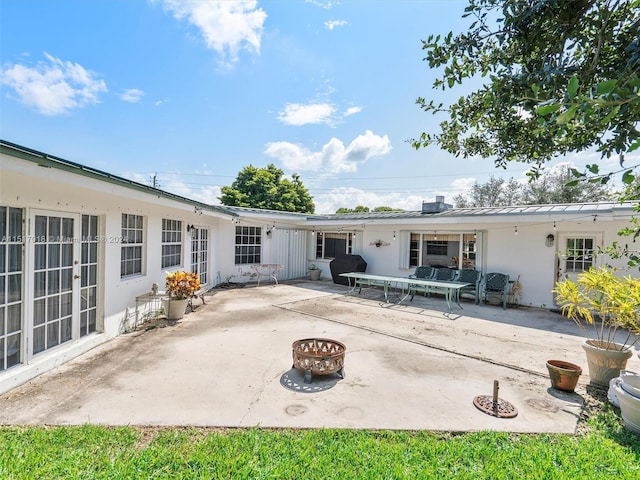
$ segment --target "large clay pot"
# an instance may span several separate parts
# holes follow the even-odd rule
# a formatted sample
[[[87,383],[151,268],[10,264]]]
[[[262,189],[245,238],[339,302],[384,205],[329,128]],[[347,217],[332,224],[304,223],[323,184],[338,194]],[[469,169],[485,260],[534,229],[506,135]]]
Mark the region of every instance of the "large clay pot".
[[[552,387],[561,390],[569,392],[573,392],[577,384],[579,378],[582,373],[582,370],[580,366],[561,360],[548,360],[546,364],[549,374]]]
[[[178,320],[184,317],[188,301],[188,299],[168,299],[165,304],[167,319],[170,320]]]
[[[621,370],[626,368],[627,361],[633,354],[630,348],[624,349],[618,344],[612,344],[617,348],[612,348],[604,349],[601,345],[607,343],[595,340],[586,340],[582,346],[586,354],[590,378],[592,383],[603,386],[608,386],[611,379],[619,376]]]

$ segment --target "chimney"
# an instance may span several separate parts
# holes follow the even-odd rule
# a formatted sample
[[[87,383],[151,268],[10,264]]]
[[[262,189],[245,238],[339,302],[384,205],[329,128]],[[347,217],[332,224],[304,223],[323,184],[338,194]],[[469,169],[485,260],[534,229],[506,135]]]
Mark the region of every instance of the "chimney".
[[[453,206],[449,204],[446,204],[444,200],[446,198],[443,196],[436,196],[435,202],[424,202],[423,200],[422,207],[422,214],[430,214],[439,213],[452,208]]]

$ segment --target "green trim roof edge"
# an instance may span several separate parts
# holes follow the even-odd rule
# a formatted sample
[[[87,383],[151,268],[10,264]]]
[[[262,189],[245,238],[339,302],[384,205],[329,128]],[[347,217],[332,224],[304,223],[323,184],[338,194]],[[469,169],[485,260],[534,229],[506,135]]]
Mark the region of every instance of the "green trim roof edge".
[[[109,183],[117,185],[184,203],[197,207],[230,216],[236,217],[237,214],[227,210],[223,207],[212,205],[197,201],[146,185],[87,166],[51,155],[0,139],[0,152],[8,155],[32,162],[44,167],[54,168],[103,181]]]

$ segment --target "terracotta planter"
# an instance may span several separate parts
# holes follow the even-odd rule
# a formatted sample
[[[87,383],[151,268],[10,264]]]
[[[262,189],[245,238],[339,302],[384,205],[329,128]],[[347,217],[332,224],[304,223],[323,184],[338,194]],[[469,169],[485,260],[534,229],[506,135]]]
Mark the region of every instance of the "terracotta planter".
[[[552,387],[559,390],[570,392],[574,391],[582,371],[580,366],[561,360],[548,360],[546,364],[550,378]]]
[[[621,370],[626,368],[627,361],[633,354],[631,349],[622,349],[622,345],[614,344],[616,348],[606,349],[600,346],[606,343],[595,340],[586,340],[582,346],[586,354],[590,378],[592,383],[603,386],[608,386],[611,379],[619,376]]]
[[[178,320],[183,318],[185,314],[188,299],[170,299],[165,302],[166,315],[168,320]]]

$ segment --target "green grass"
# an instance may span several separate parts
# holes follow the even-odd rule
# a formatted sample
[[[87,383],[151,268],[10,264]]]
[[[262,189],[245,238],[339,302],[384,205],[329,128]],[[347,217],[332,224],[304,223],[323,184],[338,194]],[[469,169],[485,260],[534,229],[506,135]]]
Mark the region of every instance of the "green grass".
[[[578,435],[538,435],[491,432],[459,433],[388,431],[228,429],[105,427],[100,426],[44,427],[0,426],[0,479],[183,479],[206,478],[273,479],[418,479],[422,478],[491,479],[531,478],[536,479],[640,479],[640,437],[625,430],[618,411],[604,401],[588,396],[587,407]]]

